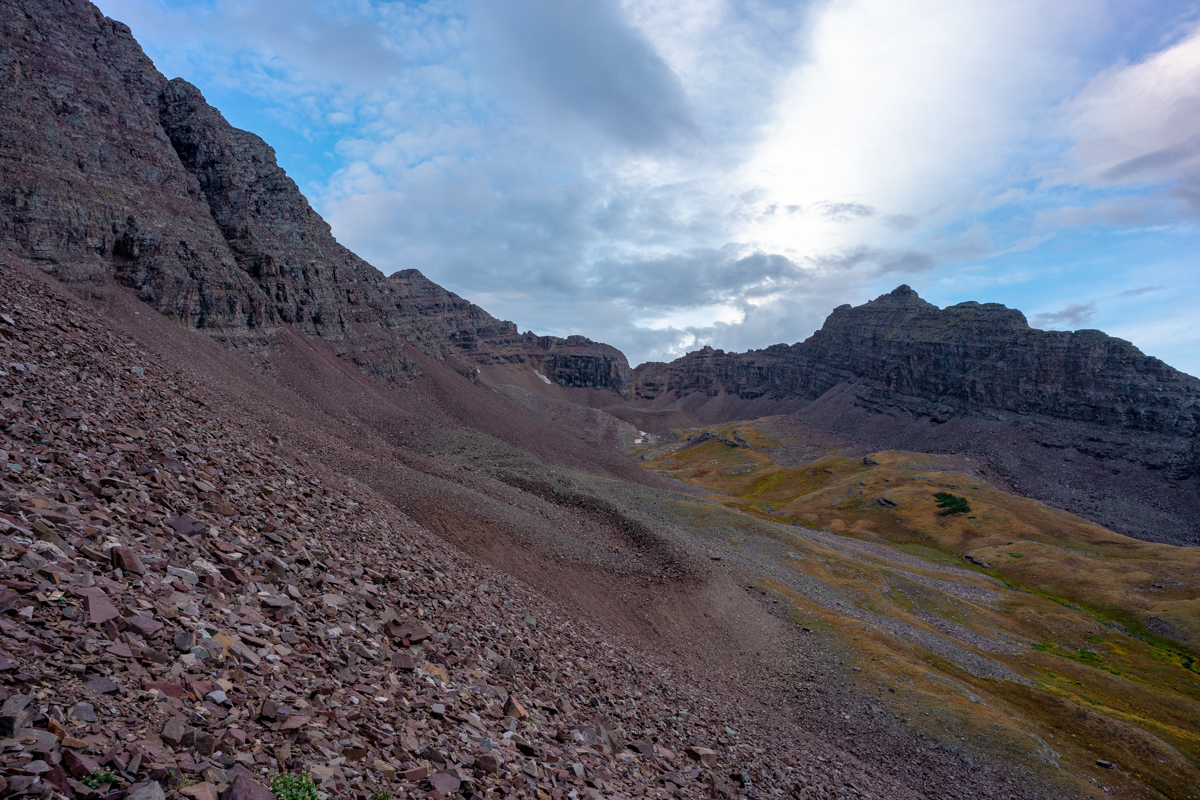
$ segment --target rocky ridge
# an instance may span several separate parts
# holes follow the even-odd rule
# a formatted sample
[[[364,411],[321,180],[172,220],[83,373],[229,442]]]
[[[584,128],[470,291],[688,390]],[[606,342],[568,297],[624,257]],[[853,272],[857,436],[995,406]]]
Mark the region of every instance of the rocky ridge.
[[[927,303],[906,285],[861,306],[835,308],[821,329],[803,342],[735,354],[706,347],[669,363],[642,364],[635,371],[635,404],[655,411],[711,405],[704,422],[786,413],[815,429],[873,447],[968,454],[982,458],[990,472],[1011,487],[1133,536],[1185,544],[1200,542],[1200,518],[1177,498],[1200,487],[1200,381],[1148,356],[1126,341],[1091,330],[1068,332],[1034,330],[1019,311],[996,304],[963,303],[943,309]]]
[[[0,395],[0,552],[4,572],[0,603],[0,790],[7,796],[106,798],[265,798],[263,783],[278,770],[308,770],[332,797],[365,797],[379,788],[406,797],[678,797],[747,794],[810,797],[909,795],[836,752],[813,753],[803,736],[758,723],[770,712],[729,696],[680,668],[617,645],[511,579],[462,556],[371,495],[221,414],[202,400],[204,392],[74,305],[17,273],[0,273]]]
[[[609,390],[626,399],[631,398],[632,374],[625,356],[616,348],[579,336],[562,337],[539,336],[531,332],[520,333],[514,323],[497,319],[480,307],[432,282],[417,270],[409,269],[394,273],[388,280],[398,294],[439,331],[471,362],[482,365],[527,363],[548,379],[562,386]]]
[[[103,281],[109,276],[137,290],[142,301],[182,324],[236,342],[268,342],[276,327],[287,324],[328,341],[365,371],[388,380],[406,380],[417,368],[403,348],[408,344],[437,359],[455,355],[469,329],[459,330],[409,302],[420,298],[404,292],[420,282],[423,294],[450,294],[428,281],[402,277],[391,280],[341,245],[277,162],[273,149],[258,136],[232,127],[189,82],[161,76],[125,27],[83,0],[5,0],[0,3],[0,69],[14,78],[0,85],[0,163],[5,164],[0,195],[0,239],[59,278],[74,282]],[[514,325],[490,320],[496,336],[470,339],[469,355],[481,360],[531,362],[562,385],[601,387],[626,395],[631,381],[627,362],[617,350],[582,339],[516,335]]]
[[[693,392],[732,394],[744,399],[797,396],[812,401],[844,381],[866,384],[860,391],[879,400],[938,420],[948,414],[996,410],[1025,415],[1031,414],[1192,439],[1200,429],[1200,380],[1175,370],[1123,340],[1092,330],[1067,332],[1032,329],[1021,312],[998,304],[963,303],[941,309],[923,300],[905,285],[859,307],[840,306],[831,313],[821,329],[806,341],[739,354],[704,348],[668,364],[650,363],[637,368],[637,397],[650,400],[672,392],[677,397]],[[1187,475],[1200,467],[1193,454],[1176,466]]]

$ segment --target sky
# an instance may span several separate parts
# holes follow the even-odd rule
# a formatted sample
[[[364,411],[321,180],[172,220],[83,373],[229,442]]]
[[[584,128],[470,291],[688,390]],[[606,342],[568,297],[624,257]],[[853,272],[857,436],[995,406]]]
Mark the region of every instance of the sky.
[[[905,283],[940,307],[971,300],[1019,307],[1036,328],[1104,330],[1193,375],[1200,375],[1200,2],[1189,0],[812,0],[392,0],[98,0],[105,14],[127,23],[162,73],[192,81],[231,123],[263,137],[341,242],[387,273],[412,267],[496,315],[540,334],[581,334],[619,347],[633,363],[673,358],[705,345],[736,351],[804,340],[838,304],[859,304]]]

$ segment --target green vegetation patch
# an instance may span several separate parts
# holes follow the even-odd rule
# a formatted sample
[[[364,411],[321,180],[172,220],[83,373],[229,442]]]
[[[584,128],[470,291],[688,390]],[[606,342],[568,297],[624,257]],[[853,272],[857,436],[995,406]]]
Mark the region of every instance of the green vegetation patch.
[[[943,510],[938,512],[938,516],[946,516],[958,513],[969,513],[971,509],[967,498],[958,496],[945,492],[939,492],[934,495],[937,507]]]
[[[81,781],[84,785],[91,789],[98,789],[101,785],[116,783],[117,777],[111,769],[105,768],[100,768],[93,771]]]
[[[318,791],[311,777],[305,773],[282,773],[274,776],[271,781],[271,792],[277,800],[318,800]]]

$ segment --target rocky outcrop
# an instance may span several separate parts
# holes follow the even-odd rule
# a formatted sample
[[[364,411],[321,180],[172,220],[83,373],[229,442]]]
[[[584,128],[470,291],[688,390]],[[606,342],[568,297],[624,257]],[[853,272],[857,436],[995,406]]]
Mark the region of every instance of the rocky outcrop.
[[[399,271],[389,279],[394,291],[419,313],[467,359],[478,364],[529,364],[548,379],[562,386],[602,389],[612,391],[626,399],[631,398],[632,372],[624,355],[614,347],[579,336],[566,337],[538,336],[530,332],[520,333],[514,323],[497,319],[478,306],[432,282],[416,269]]]
[[[328,227],[278,165],[273,150],[256,135],[233,128],[188,82],[165,79],[145,56],[125,25],[106,18],[92,4],[75,0],[0,0],[1,69],[14,80],[0,83],[0,159],[5,166],[0,191],[0,239],[59,278],[74,281],[102,280],[110,276],[136,290],[143,301],[187,326],[235,339],[264,335],[283,323],[335,342],[366,371],[394,379],[414,369],[402,346],[408,342],[437,358],[453,350],[411,307],[395,296],[384,275],[335,241]]]
[[[859,393],[877,402],[941,420],[958,413],[1000,411],[1041,416],[1192,439],[1200,428],[1200,381],[1148,356],[1129,343],[1093,330],[1070,332],[1031,329],[1022,313],[997,304],[964,303],[942,309],[924,301],[907,286],[903,286],[859,307],[844,305],[834,310],[821,329],[804,342],[737,354],[705,348],[668,364],[647,364],[637,369],[637,396],[644,399],[701,392],[711,395],[725,393],[744,398],[800,396],[813,400],[841,383],[856,382]]]
[[[995,304],[964,303],[941,309],[922,300],[906,285],[861,306],[835,308],[821,329],[804,342],[737,354],[706,348],[669,363],[644,364],[635,370],[635,404],[655,413],[635,423],[648,426],[682,412],[704,422],[782,414],[836,441],[854,441],[868,448],[951,453],[975,457],[991,477],[1024,494],[1077,513],[1130,536],[1184,544],[1200,543],[1200,516],[1192,511],[1200,481],[1200,381],[1140,352],[1128,342],[1094,331],[1061,332],[1032,329],[1021,312]]]
[[[392,380],[416,370],[404,347],[409,344],[436,358],[459,354],[476,363],[528,363],[559,385],[606,389],[628,398],[633,379],[626,359],[617,349],[578,337],[543,337],[524,333],[408,269],[389,279],[340,244],[277,162],[272,148],[256,135],[232,127],[195,87],[180,79],[167,81],[146,57],[126,27],[81,0],[0,0],[0,69],[13,80],[0,83],[0,161],[4,166],[0,191],[0,241],[65,281],[102,281],[110,277],[136,290],[143,301],[184,325],[237,341],[266,337],[283,324],[330,341],[367,372]]]

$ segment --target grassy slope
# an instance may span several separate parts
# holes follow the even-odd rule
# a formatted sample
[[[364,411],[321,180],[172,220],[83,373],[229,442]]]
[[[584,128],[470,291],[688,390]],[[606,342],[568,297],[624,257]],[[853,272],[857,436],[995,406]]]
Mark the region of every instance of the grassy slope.
[[[1130,796],[1200,797],[1200,550],[1137,541],[1041,504],[1000,491],[976,477],[956,470],[948,458],[890,451],[863,456],[806,447],[807,458],[796,460],[794,444],[772,435],[769,420],[678,432],[679,444],[642,448],[643,466],[711,491],[723,504],[757,518],[784,524],[772,529],[788,551],[775,561],[788,572],[760,569],[760,583],[792,601],[798,621],[829,626],[856,654],[862,678],[907,709],[915,722],[947,733],[975,731],[1075,772],[1081,780],[1121,787]],[[854,608],[836,608],[786,576],[790,571],[841,593]],[[944,491],[968,498],[971,512],[941,516],[933,495]],[[955,649],[949,658],[921,635],[950,641]],[[987,663],[1011,670],[1012,681],[988,675]],[[985,668],[970,667],[969,653],[984,660]],[[1095,765],[1098,758],[1118,765],[1111,771]],[[730,540],[731,550],[745,549],[746,541]]]

